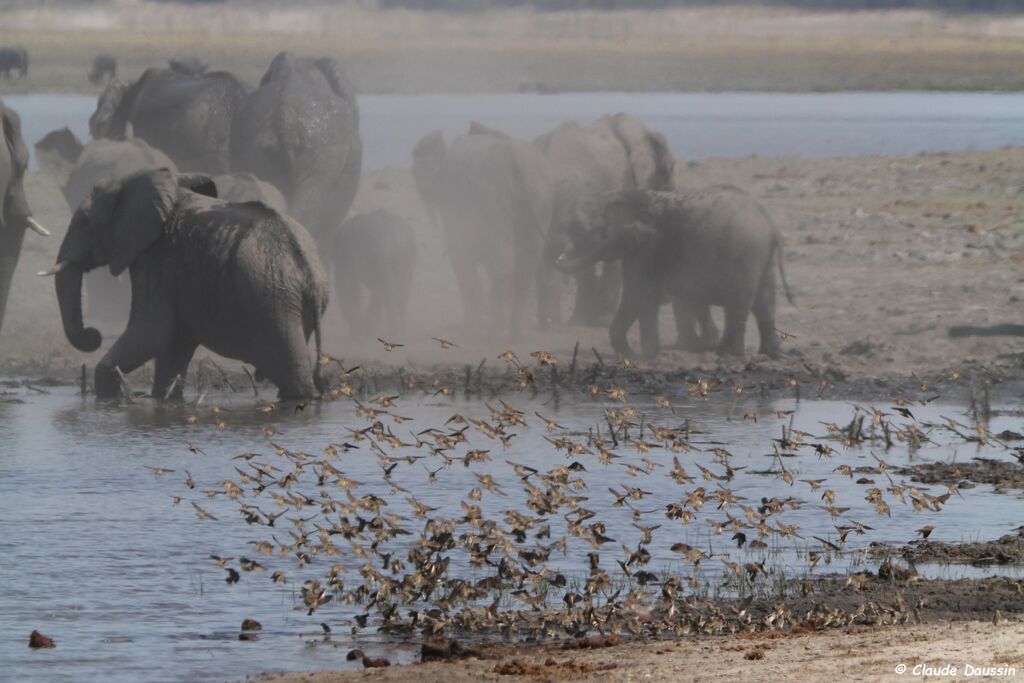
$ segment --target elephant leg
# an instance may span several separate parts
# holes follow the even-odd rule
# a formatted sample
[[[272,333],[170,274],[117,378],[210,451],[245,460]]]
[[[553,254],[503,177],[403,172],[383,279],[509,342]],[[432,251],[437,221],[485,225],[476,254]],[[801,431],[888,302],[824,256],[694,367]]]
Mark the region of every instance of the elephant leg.
[[[700,351],[702,343],[699,332],[696,327],[697,320],[696,307],[692,302],[678,296],[673,298],[672,305],[678,335],[677,348],[688,351]]]
[[[151,394],[154,398],[161,399],[166,398],[180,400],[183,395],[184,385],[188,367],[197,347],[194,343],[179,340],[166,350],[156,357],[153,385]],[[169,392],[173,385],[173,391]]]
[[[715,349],[719,342],[719,331],[711,316],[710,306],[703,303],[692,302],[685,299],[676,298],[672,301],[678,335],[677,347],[683,350],[698,352],[703,352]]]
[[[642,357],[648,359],[655,357],[660,347],[658,317],[660,305],[659,299],[655,296],[644,299],[641,304],[639,319],[641,350]]]
[[[622,294],[618,309],[613,317],[610,327],[610,340],[613,348],[620,356],[627,357],[632,355],[627,336],[629,329],[641,314],[644,306],[643,298],[648,288],[643,285],[643,279],[641,275],[634,273],[632,277],[625,278]]]
[[[594,320],[598,320],[614,309],[620,297],[623,284],[622,268],[620,263],[605,261],[601,266],[601,274],[597,278]]]
[[[750,312],[750,303],[733,301],[725,306],[725,329],[718,350],[719,355],[726,356],[743,356],[746,325]]]
[[[720,339],[720,332],[711,315],[711,306],[704,304],[700,304],[695,308],[696,321],[698,326],[699,344],[700,351],[709,351],[715,349],[719,343]]]
[[[759,352],[773,358],[778,358],[782,355],[775,321],[776,299],[774,268],[774,261],[767,268],[755,298],[752,310],[758,325],[760,340]]]
[[[296,320],[294,324],[269,338],[270,344],[266,347],[258,365],[266,377],[277,386],[279,399],[293,400],[313,397],[317,395],[313,379],[313,372],[307,347],[307,338],[302,329],[301,321]]]
[[[130,321],[127,328],[96,366],[94,374],[94,387],[97,398],[108,399],[118,397],[121,381],[118,370],[126,376],[140,366],[164,352],[170,345],[168,325],[155,324],[151,321]]]
[[[588,266],[581,269],[575,273],[576,291],[573,311],[569,320],[569,325],[577,325],[586,326],[595,324],[601,312],[601,296],[595,266]]]
[[[546,329],[560,321],[558,290],[555,284],[555,275],[549,264],[542,262],[538,265],[536,281],[538,308],[538,321],[541,329]]]

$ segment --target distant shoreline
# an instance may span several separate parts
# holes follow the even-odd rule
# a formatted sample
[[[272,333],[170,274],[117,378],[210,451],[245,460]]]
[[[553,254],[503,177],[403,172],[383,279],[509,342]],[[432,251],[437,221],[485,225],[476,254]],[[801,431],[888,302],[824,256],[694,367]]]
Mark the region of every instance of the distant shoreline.
[[[834,12],[732,7],[642,11],[537,13],[529,10],[497,10],[465,15],[404,11],[375,12],[346,7],[285,10],[224,5],[188,7],[148,3],[131,6],[0,11],[0,45],[23,45],[30,53],[30,77],[22,82],[0,82],[0,95],[41,91],[90,94],[100,90],[85,80],[94,55],[105,51],[118,58],[120,77],[129,79],[174,55],[196,55],[215,69],[226,69],[253,83],[258,81],[273,55],[282,50],[337,57],[360,92],[368,94],[637,91],[713,92],[728,91],[801,92],[870,91],[1024,91],[1024,17],[1017,15],[951,15],[917,10]]]

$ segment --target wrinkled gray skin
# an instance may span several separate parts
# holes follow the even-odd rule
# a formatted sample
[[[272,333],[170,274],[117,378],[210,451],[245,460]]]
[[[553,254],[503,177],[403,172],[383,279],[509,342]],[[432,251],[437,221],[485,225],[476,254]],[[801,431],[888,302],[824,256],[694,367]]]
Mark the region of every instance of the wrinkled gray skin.
[[[387,210],[378,210],[352,216],[345,221],[336,236],[332,250],[335,293],[338,299],[340,309],[353,336],[372,338],[378,336],[403,334],[416,257],[416,241],[412,226],[401,217]]]
[[[97,55],[94,59],[92,67],[88,75],[88,80],[92,83],[97,85],[101,83],[105,80],[108,82],[116,77],[117,69],[117,63],[115,57],[106,53],[102,53]]]
[[[20,120],[14,111],[6,108],[0,100],[0,126],[2,133],[0,140],[0,330],[2,326],[12,281],[22,246],[25,232],[32,214],[24,192],[23,180],[29,159],[29,153],[22,138]]]
[[[710,317],[710,306],[723,306],[726,326],[717,350],[721,355],[743,355],[747,317],[753,312],[760,332],[760,352],[776,358],[780,353],[775,323],[776,302],[775,285],[776,268],[782,274],[780,234],[761,205],[742,190],[728,186],[714,186],[701,191],[682,193],[629,190],[610,193],[578,216],[583,235],[560,257],[559,266],[571,270],[585,264],[606,260],[621,260],[623,271],[623,293],[610,328],[611,345],[621,356],[632,356],[626,334],[635,321],[640,321],[641,356],[651,358],[659,350],[658,309],[665,296],[672,301],[682,346],[709,347],[716,341],[717,331]]]
[[[308,228],[321,245],[326,246],[348,212],[357,191],[361,171],[362,147],[359,131],[359,112],[354,90],[335,60],[328,58],[315,60],[298,58],[283,52],[275,57],[257,89],[247,97],[235,120],[231,148],[232,171],[251,173],[277,187],[285,198],[291,215]]]
[[[65,178],[61,189],[70,209],[74,212],[98,185],[124,178],[136,172],[166,168],[176,173],[175,165],[168,156],[137,138],[126,140],[94,140],[83,146],[67,128],[48,134],[35,145],[38,159],[49,169],[54,169],[58,178]],[[89,314],[105,325],[122,325],[128,318],[130,302],[130,290],[127,276],[115,278],[106,271],[97,269],[86,275],[85,284]],[[68,168],[64,173],[59,172],[61,167]]]
[[[587,202],[611,191],[635,188],[658,190],[671,190],[674,160],[663,136],[646,128],[643,123],[631,115],[621,113],[602,117],[593,123],[565,122],[552,131],[536,139],[534,143],[550,161],[557,183],[554,225],[546,250],[546,257],[553,262],[573,236],[561,233],[557,226],[568,226],[574,213]],[[592,325],[607,324],[607,319],[616,306],[621,288],[621,276],[616,264],[605,263],[599,276],[594,266],[589,265],[576,273],[576,300],[569,324]]]
[[[0,76],[9,80],[13,79],[12,73],[17,72],[17,80],[20,80],[28,76],[28,66],[29,60],[27,51],[23,48],[19,47],[4,47],[0,49]]]
[[[245,98],[244,86],[232,75],[225,72],[202,73],[198,75],[165,68],[150,68],[134,83],[126,85],[113,78],[99,98],[96,110],[90,118],[90,134],[95,139],[125,140],[129,123],[134,135],[167,154],[181,171],[199,171],[213,174],[226,173],[230,170],[229,155],[233,121]]]
[[[413,175],[421,198],[433,220],[443,228],[445,246],[461,296],[467,333],[475,334],[505,329],[513,339],[522,334],[525,320],[524,304],[531,289],[538,298],[538,320],[542,326],[557,318],[556,301],[552,291],[552,268],[541,258],[554,210],[554,191],[548,162],[535,146],[474,124],[468,134],[456,138],[448,149],[440,132],[430,133],[419,142],[413,152]],[[486,289],[480,276],[486,276]]]
[[[167,170],[146,172],[97,188],[73,216],[58,255],[56,290],[66,336],[74,347],[85,352],[95,351],[102,341],[97,329],[84,327],[81,302],[82,274],[105,265],[115,276],[128,269],[132,285],[132,308],[127,328],[96,367],[94,384],[97,398],[116,398],[120,387],[118,369],[127,374],[151,359],[156,359],[152,395],[157,398],[181,395],[185,373],[196,347],[202,345],[223,356],[252,364],[258,373],[277,384],[280,397],[292,399],[314,396],[319,385],[320,321],[328,302],[328,282],[311,237],[302,226],[258,203],[229,204],[215,198],[215,187],[207,176],[178,176]],[[317,365],[314,371],[306,348],[311,333],[316,335]]]
[[[280,191],[272,185],[259,179],[251,173],[232,173],[215,176],[213,179],[218,191],[218,197],[228,202],[238,202],[259,201],[278,212],[285,215],[289,213],[286,201]]]

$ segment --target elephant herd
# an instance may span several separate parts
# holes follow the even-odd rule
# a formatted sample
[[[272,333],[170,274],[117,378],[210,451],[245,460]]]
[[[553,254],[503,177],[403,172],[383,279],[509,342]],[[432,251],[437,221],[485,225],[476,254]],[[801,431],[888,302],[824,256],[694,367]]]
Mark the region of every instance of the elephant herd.
[[[332,279],[339,309],[351,332],[401,334],[406,319],[417,256],[416,228],[387,209],[347,217],[361,180],[362,150],[356,93],[334,59],[303,59],[281,52],[255,88],[191,60],[172,60],[167,68],[148,68],[136,82],[124,84],[111,73],[88,124],[92,139],[83,145],[68,129],[52,132],[35,144],[40,165],[57,175],[73,215],[54,267],[40,275],[53,275],[65,333],[73,347],[91,353],[102,344],[99,331],[84,324],[82,286],[88,291],[90,315],[115,322],[130,305],[126,328],[95,368],[96,396],[116,397],[125,374],[154,359],[153,397],[180,396],[187,367],[198,345],[250,364],[286,398],[310,397],[320,390],[321,329]],[[566,276],[575,281],[575,299],[568,324],[609,325],[613,348],[623,356],[633,355],[626,338],[630,326],[639,322],[642,357],[659,352],[657,314],[662,303],[672,303],[681,348],[742,355],[746,319],[753,312],[760,334],[760,352],[779,355],[775,318],[775,277],[782,273],[781,238],[767,213],[756,200],[734,187],[718,186],[687,194],[673,191],[674,160],[665,139],[628,114],[615,114],[587,123],[568,122],[530,142],[475,123],[449,142],[439,131],[424,136],[412,151],[412,175],[428,221],[439,232],[461,299],[466,333],[519,338],[533,326],[564,325],[560,302]],[[0,152],[0,324],[24,231],[42,229],[31,215],[22,184],[28,160],[16,113],[1,107],[6,145]],[[722,306],[726,326],[720,337],[710,307]],[[315,337],[317,357],[311,362],[306,347]],[[93,71],[117,66],[98,59]]]

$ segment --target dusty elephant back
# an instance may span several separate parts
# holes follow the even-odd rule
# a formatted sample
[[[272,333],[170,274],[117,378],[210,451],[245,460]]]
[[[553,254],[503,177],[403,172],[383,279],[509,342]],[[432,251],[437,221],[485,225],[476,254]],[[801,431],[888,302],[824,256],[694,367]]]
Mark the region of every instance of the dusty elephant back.
[[[133,125],[134,134],[167,154],[182,171],[216,173],[226,172],[230,166],[229,158],[232,124],[245,99],[245,89],[233,75],[225,72],[215,72],[194,76],[166,69],[149,69],[134,87],[134,100],[129,103],[126,120]],[[131,97],[131,87],[125,97]]]
[[[238,302],[240,319],[259,318],[266,314],[265,307],[286,306],[298,312],[310,307],[319,317],[326,308],[328,299],[328,279],[312,236],[302,225],[260,202],[234,203],[192,195],[179,208],[180,215],[190,217],[186,224],[177,220],[168,230],[170,242],[180,244],[182,262],[178,266],[182,273],[199,271],[214,275],[202,283],[202,287],[211,287],[225,297]],[[283,301],[274,290],[300,292],[301,298]],[[211,321],[224,313],[215,306],[204,314]],[[193,286],[185,276],[180,283],[184,289]],[[194,299],[201,304],[204,295],[196,291]]]
[[[290,213],[320,239],[338,227],[354,200],[362,164],[358,106],[353,93],[333,60],[307,60],[278,55],[257,90],[249,95],[236,120],[232,136],[231,153],[234,170],[252,173],[278,188],[287,201]]]

